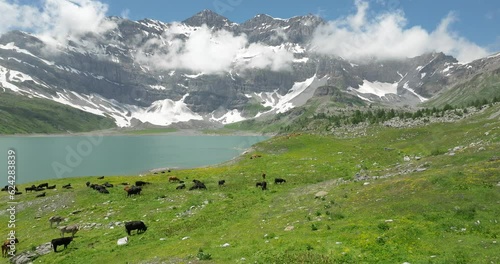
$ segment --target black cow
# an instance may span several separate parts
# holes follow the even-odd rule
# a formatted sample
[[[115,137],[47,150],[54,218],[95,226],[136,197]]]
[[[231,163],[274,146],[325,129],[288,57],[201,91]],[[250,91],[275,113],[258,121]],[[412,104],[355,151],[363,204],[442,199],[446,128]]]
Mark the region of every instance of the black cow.
[[[5,185],[5,187],[0,190],[2,191],[8,191],[9,189],[9,185]],[[15,188],[14,186],[16,193],[18,190],[17,186],[16,185]]]
[[[102,189],[101,187],[98,191],[99,193],[108,194],[109,194],[109,192],[104,186]]]
[[[263,181],[261,184],[262,188],[262,190],[267,190],[267,182]]]
[[[45,188],[41,187],[36,187],[34,190],[37,192],[45,190]]]
[[[256,187],[261,187],[262,186],[262,182],[257,182],[256,185]]]
[[[149,182],[141,181],[136,181],[135,185],[138,186],[143,186],[147,184],[151,184]]]
[[[51,185],[53,186],[47,186],[47,189],[55,189],[56,187],[56,185]]]
[[[201,189],[205,189],[205,190],[207,189],[203,182],[202,182],[198,180],[195,179],[193,180],[194,184],[189,190]]]
[[[87,188],[88,187],[89,187],[91,183],[88,181],[86,183]]]
[[[63,238],[58,238],[52,239],[51,243],[55,253],[56,251],[57,253],[57,246],[64,245],[64,249],[66,249],[68,245],[73,239],[73,237],[61,237]]]
[[[100,189],[105,188],[105,187],[101,185],[95,184],[93,187],[94,190],[99,191]]]
[[[127,193],[127,197],[130,197],[132,195],[136,195],[141,193],[142,189],[141,187],[135,186],[134,185],[131,187],[126,186],[124,189]]]
[[[46,187],[44,188],[48,187],[48,183],[43,183],[41,184],[40,184],[36,187],[39,188],[43,188]]]
[[[112,183],[111,185],[109,182],[107,182],[103,184],[104,186],[109,188],[114,187]]]
[[[101,176],[96,179],[104,179],[104,176]]]
[[[125,226],[127,234],[130,235],[131,235],[131,231],[136,230],[137,230],[137,233],[141,232],[142,233],[146,231],[147,229],[146,225],[141,221],[133,221],[129,222],[125,222]]]
[[[45,197],[46,196],[46,192],[44,192],[38,195],[35,196],[37,197]]]
[[[37,189],[38,188],[34,185],[30,186],[32,187],[26,187],[25,190],[26,192],[31,191],[33,191]]]
[[[218,183],[219,186],[224,186],[225,182],[225,180],[219,180]]]
[[[72,189],[70,182],[69,184],[65,185],[62,186],[62,188],[68,189]]]
[[[185,187],[185,184],[181,184],[175,188],[178,190],[183,189],[185,189],[186,185]]]
[[[275,184],[287,183],[286,182],[286,180],[281,178],[275,178],[275,182],[274,180]]]

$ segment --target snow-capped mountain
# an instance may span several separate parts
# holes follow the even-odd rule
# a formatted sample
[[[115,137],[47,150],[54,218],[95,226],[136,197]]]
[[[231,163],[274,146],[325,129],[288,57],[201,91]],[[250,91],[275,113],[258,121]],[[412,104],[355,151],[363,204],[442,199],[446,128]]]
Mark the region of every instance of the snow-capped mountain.
[[[417,105],[458,84],[466,81],[483,72],[500,69],[500,56],[493,56],[466,64],[460,64],[453,57],[440,53],[433,53],[400,60],[378,60],[355,62],[338,57],[319,55],[309,42],[317,27],[325,23],[322,19],[311,15],[280,19],[261,14],[241,24],[237,24],[209,10],[205,10],[181,22],[167,23],[149,19],[134,21],[118,17],[107,18],[115,27],[101,34],[92,33],[57,41],[25,32],[11,31],[0,36],[0,92],[7,91],[27,96],[44,98],[74,107],[93,114],[112,117],[118,126],[124,127],[142,123],[164,126],[177,122],[200,120],[207,122],[230,123],[266,114],[281,113],[306,102],[318,87],[326,85],[335,86],[370,103],[386,103],[392,105]],[[248,107],[259,111],[247,111]]]

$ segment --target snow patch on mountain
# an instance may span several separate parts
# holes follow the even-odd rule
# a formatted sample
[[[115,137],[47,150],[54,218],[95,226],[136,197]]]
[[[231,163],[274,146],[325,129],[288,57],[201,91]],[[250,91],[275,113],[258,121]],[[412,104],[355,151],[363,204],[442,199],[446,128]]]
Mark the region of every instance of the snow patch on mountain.
[[[167,88],[161,85],[149,85],[152,89],[159,90],[166,90]]]
[[[242,116],[242,114],[236,109],[232,109],[234,110],[229,111],[225,114],[220,117],[216,118],[212,112],[212,116],[210,117],[210,121],[212,121],[219,122],[223,124],[228,124],[237,122],[242,121],[247,119]]]
[[[377,97],[382,97],[386,95],[387,94],[397,94],[397,88],[398,82],[394,83],[378,82],[379,81],[372,82],[365,80],[364,80],[357,90],[357,92],[364,94],[373,94],[379,96]]]
[[[404,82],[403,88],[407,90],[413,94],[414,95],[418,97],[421,102],[424,102],[428,100],[428,98],[426,98],[420,95],[413,90],[415,89],[410,88],[408,84],[408,82],[406,82],[405,84]]]
[[[153,102],[151,106],[147,108],[135,107],[132,110],[131,117],[139,120],[143,122],[148,122],[152,124],[157,125],[165,126],[173,123],[180,122],[185,122],[191,120],[202,120],[203,117],[191,111],[184,101],[189,94],[190,93],[186,93],[179,101],[174,101],[170,99],[166,99]]]
[[[45,63],[46,64],[51,66],[55,64],[55,63],[51,61],[45,60],[33,54],[27,50],[19,48],[20,47],[15,46],[15,42],[11,42],[5,45],[1,44],[0,45],[0,49],[9,50],[10,50],[14,51],[18,53],[22,53],[28,55],[37,59]]]
[[[8,79],[9,70],[7,68],[0,66],[0,84],[3,89],[3,91],[6,91],[6,89],[12,90],[14,92],[19,93],[20,91],[20,89],[15,85],[9,82]]]
[[[319,86],[326,85],[328,77],[319,78],[315,75],[301,82],[295,82],[291,89],[284,95],[280,95],[276,90],[273,92],[267,92],[255,93],[255,96],[260,99],[261,103],[264,107],[271,107],[271,109],[265,113],[272,112],[279,113],[283,113],[295,107],[302,105],[313,96],[314,92]]]

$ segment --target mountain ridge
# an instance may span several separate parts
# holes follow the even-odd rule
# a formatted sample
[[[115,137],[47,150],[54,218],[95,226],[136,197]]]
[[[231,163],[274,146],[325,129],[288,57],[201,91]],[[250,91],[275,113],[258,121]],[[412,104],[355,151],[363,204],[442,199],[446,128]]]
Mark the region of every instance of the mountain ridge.
[[[0,86],[6,91],[53,100],[98,115],[112,117],[118,126],[126,127],[142,123],[164,126],[193,119],[224,124],[279,112],[280,105],[299,106],[305,102],[300,97],[308,98],[308,94],[314,94],[315,87],[303,87],[302,93],[294,93],[294,87],[313,77],[326,80],[324,84],[338,87],[343,91],[359,97],[369,104],[405,105],[416,106],[484,72],[490,72],[500,68],[500,58],[494,55],[462,65],[454,58],[443,53],[436,52],[399,60],[369,60],[362,63],[347,60],[337,56],[327,56],[315,53],[308,41],[324,20],[314,15],[298,16],[286,19],[279,19],[263,14],[258,15],[238,25],[210,10],[205,10],[181,22],[166,23],[158,20],[146,19],[134,21],[118,17],[106,18],[117,24],[115,28],[103,34],[88,34],[54,46],[33,34],[19,31],[11,31],[0,36]],[[269,110],[252,115],[242,110],[256,103]],[[168,109],[154,105],[169,105]],[[21,78],[12,78],[17,73]]]

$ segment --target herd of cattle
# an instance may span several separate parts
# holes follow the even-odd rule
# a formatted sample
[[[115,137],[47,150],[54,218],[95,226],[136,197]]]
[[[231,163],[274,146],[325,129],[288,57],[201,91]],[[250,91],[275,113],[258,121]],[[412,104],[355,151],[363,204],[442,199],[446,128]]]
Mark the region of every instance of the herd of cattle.
[[[50,227],[52,228],[55,222],[60,231],[61,237],[57,238],[51,240],[51,245],[54,251],[57,252],[57,247],[63,245],[65,250],[72,241],[75,235],[80,229],[80,225],[76,224],[58,227],[60,223],[66,220],[64,217],[58,216],[53,216],[49,218]],[[134,186],[127,183],[120,183],[125,186],[124,189],[128,198],[133,195],[140,195],[143,187],[151,183],[143,181],[136,181]],[[137,230],[137,234],[145,232],[148,229],[144,222],[140,221],[132,221],[128,222],[125,222],[125,229],[128,235],[131,235],[131,231]],[[113,184],[106,182],[103,184],[91,184],[90,182],[86,182],[86,186],[99,192],[99,193],[108,194],[110,193],[107,188],[114,188]],[[37,186],[33,185],[25,188],[26,193],[34,191],[37,192],[49,189],[55,189],[56,185],[49,186],[48,183],[42,183]],[[14,240],[6,240],[2,246],[2,256],[6,258],[8,249],[19,242],[17,238]],[[176,176],[170,176],[168,179],[169,182],[178,183],[177,190],[186,189],[186,183]],[[197,179],[192,180],[193,184],[188,190],[206,190],[207,188],[205,184]],[[255,186],[259,187],[263,190],[267,190],[266,174],[262,174],[263,181],[256,182]],[[286,180],[281,178],[275,178],[273,183],[278,184],[286,183]],[[218,186],[220,187],[224,186],[226,182],[225,180],[218,180]],[[65,189],[73,189],[70,183],[61,187]],[[47,194],[44,191],[43,193],[36,195],[36,197],[43,197]],[[71,233],[71,237],[64,237],[64,233]],[[1,191],[7,191],[9,187],[5,186]],[[21,194],[16,187],[15,187],[16,194]],[[97,179],[104,179],[103,175]]]

